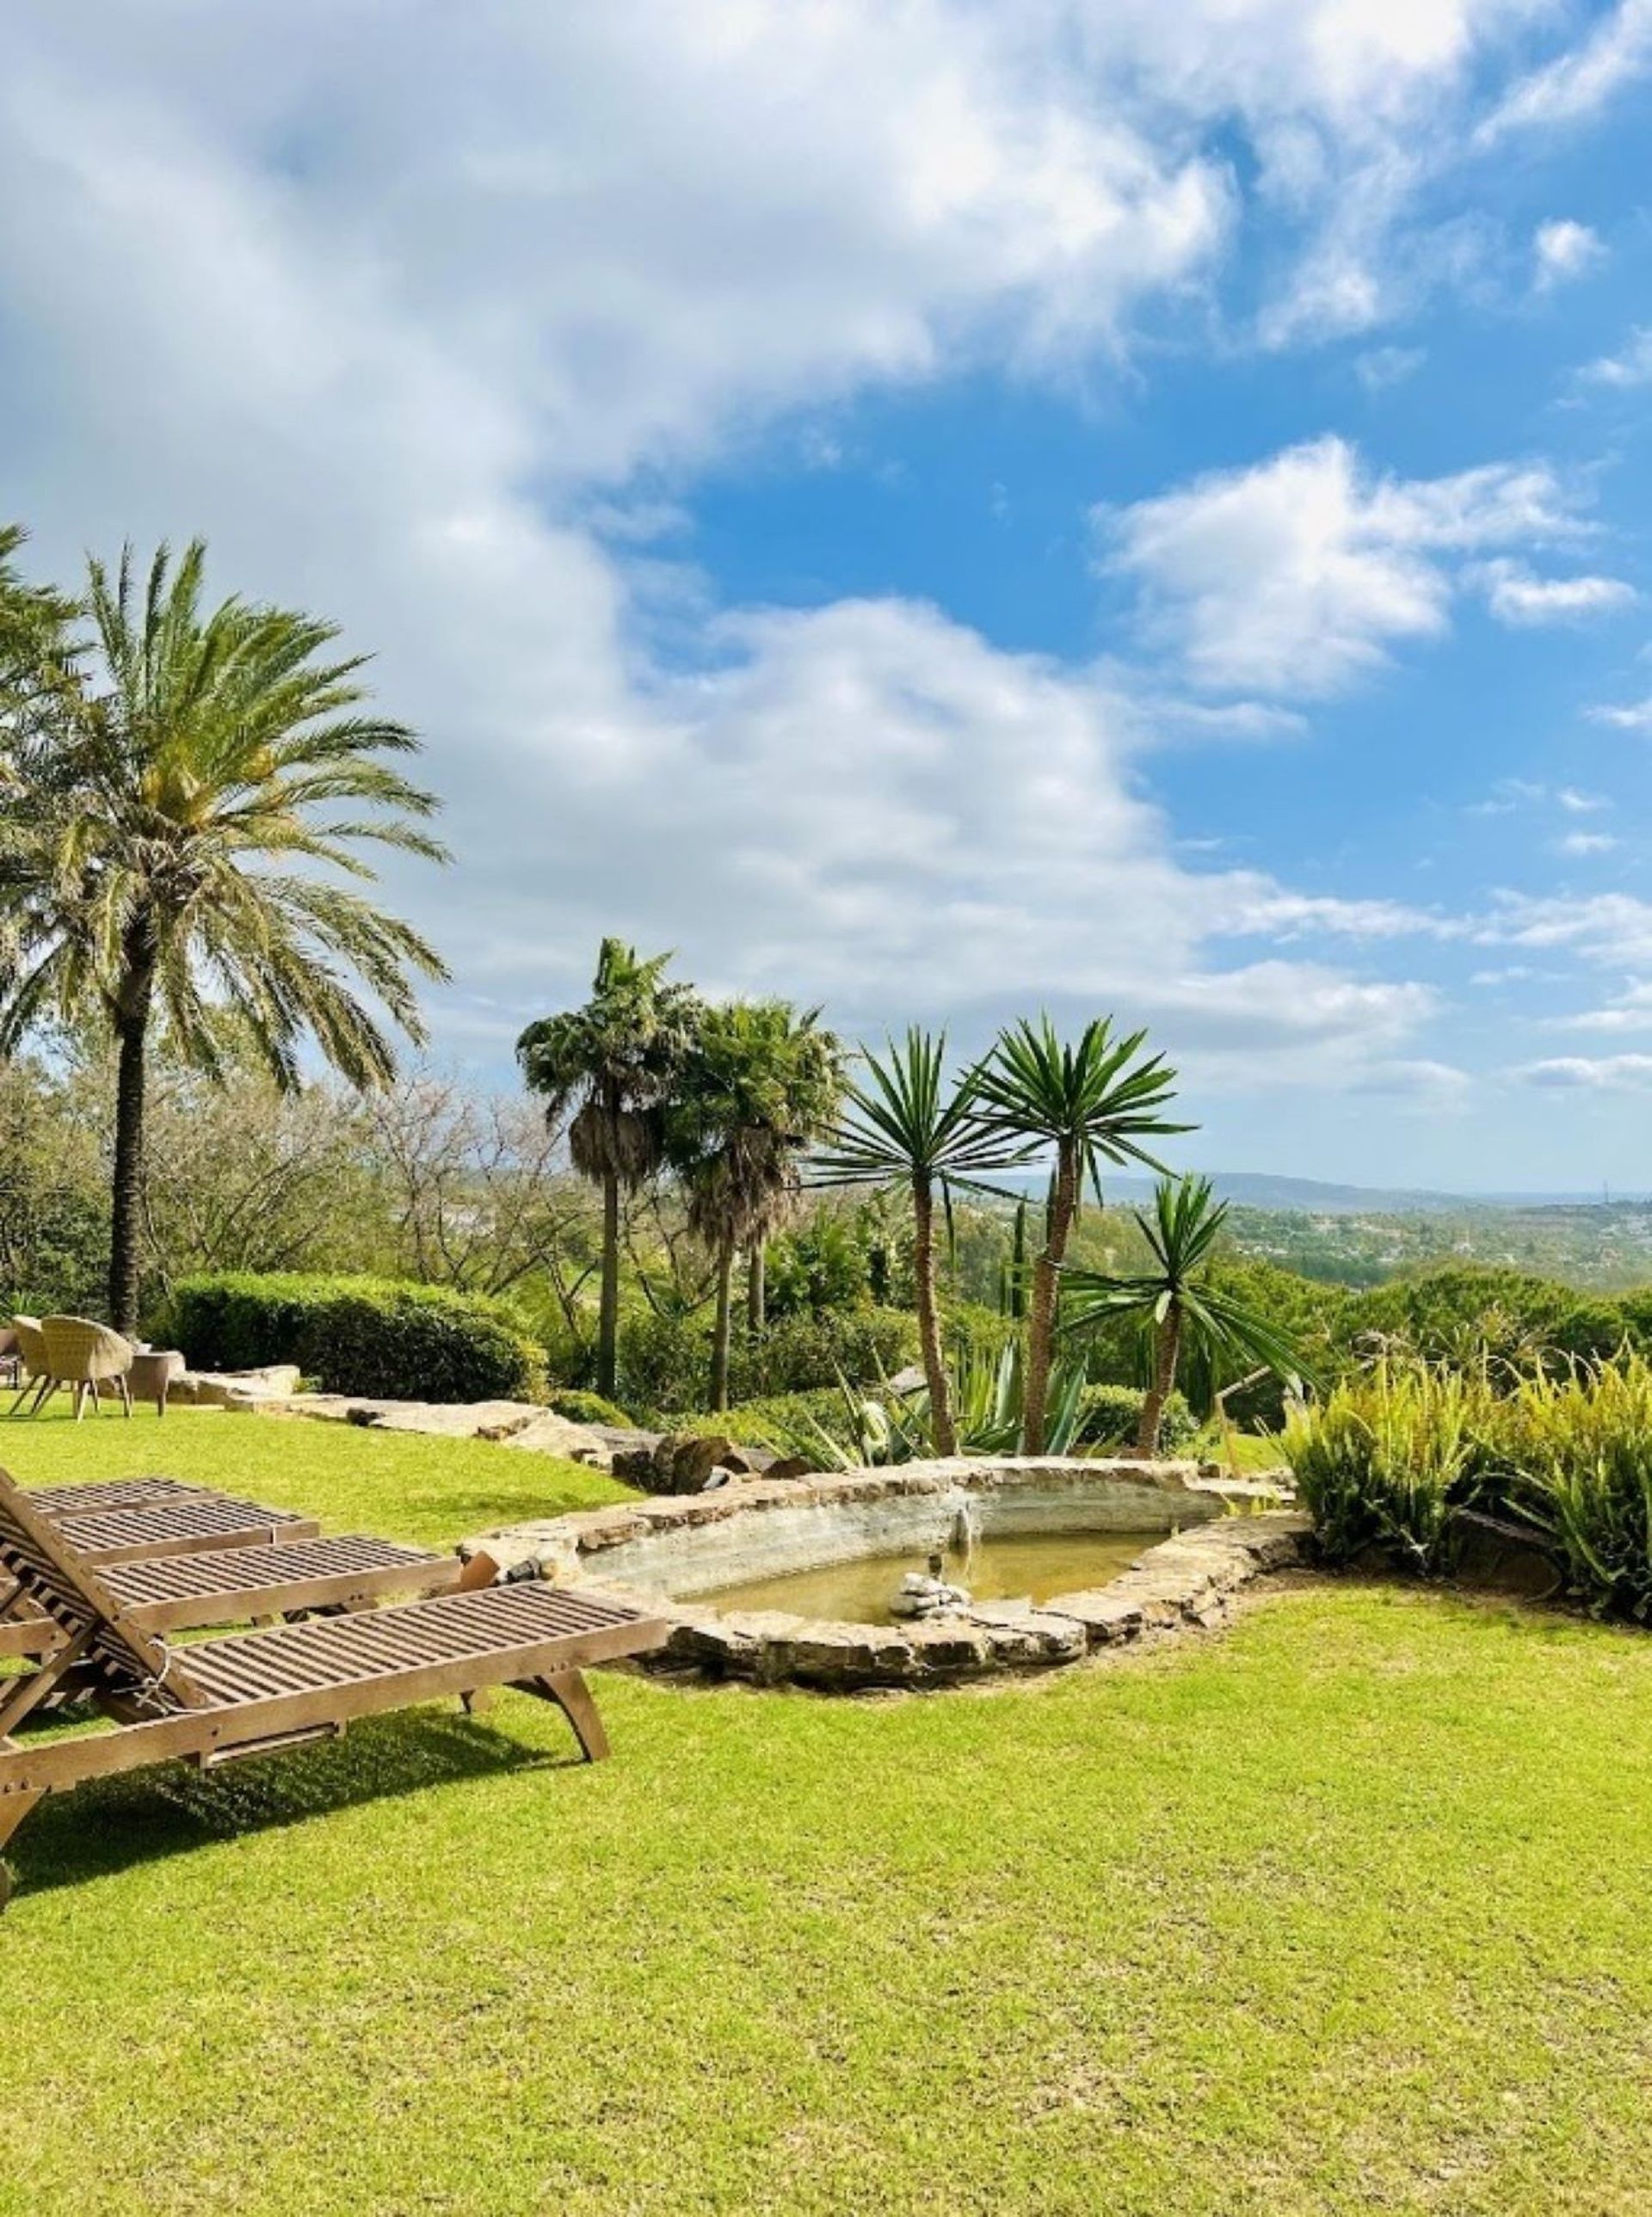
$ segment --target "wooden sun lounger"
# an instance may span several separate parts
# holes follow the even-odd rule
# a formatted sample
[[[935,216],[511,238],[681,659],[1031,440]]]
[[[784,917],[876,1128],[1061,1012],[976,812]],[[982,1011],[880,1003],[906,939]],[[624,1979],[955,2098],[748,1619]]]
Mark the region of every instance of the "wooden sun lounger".
[[[340,1735],[351,1720],[454,1695],[465,1699],[505,1683],[555,1702],[566,1713],[588,1761],[607,1754],[605,1734],[581,1672],[583,1666],[651,1651],[666,1637],[663,1622],[620,1602],[537,1583],[477,1586],[403,1604],[171,1646],[71,1543],[63,1527],[34,1510],[25,1491],[0,1473],[0,1561],[63,1633],[63,1645],[11,1693],[0,1714],[0,1850],[43,1796],[97,1778],[185,1758],[203,1769]],[[11,1734],[71,1670],[84,1678],[93,1700],[118,1723],[108,1732],[23,1744]],[[0,1864],[0,1909],[13,1892],[12,1874]],[[467,1578],[491,1574],[486,1558],[473,1559]]]
[[[319,1521],[177,1480],[148,1478],[39,1490],[26,1496],[34,1510],[59,1526],[88,1562],[106,1565],[317,1541],[322,1530]],[[60,1643],[52,1619],[32,1602],[25,1589],[0,1578],[0,1658],[25,1658],[49,1653]]]
[[[195,1629],[323,1609],[350,1610],[369,1605],[388,1594],[433,1594],[459,1586],[464,1570],[456,1555],[433,1553],[365,1535],[349,1536],[121,1562],[103,1566],[103,1581],[145,1631]],[[31,1614],[0,1621],[0,1656],[41,1658],[60,1649],[65,1637],[52,1617],[36,1608],[19,1585],[15,1596]],[[0,1682],[0,1714],[3,1714],[5,1685]],[[69,1525],[65,1536],[71,1543],[76,1527]]]

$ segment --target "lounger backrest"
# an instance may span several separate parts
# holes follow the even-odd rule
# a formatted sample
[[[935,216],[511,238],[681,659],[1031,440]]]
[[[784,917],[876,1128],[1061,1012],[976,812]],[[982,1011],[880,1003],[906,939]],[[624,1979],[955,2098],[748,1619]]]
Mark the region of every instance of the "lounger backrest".
[[[90,1633],[91,1652],[114,1664],[122,1676],[145,1681],[164,1707],[194,1707],[200,1701],[165,1641],[132,1627],[121,1604],[74,1547],[65,1530],[31,1505],[26,1490],[0,1469],[0,1563],[19,1581],[26,1595],[73,1640]]]

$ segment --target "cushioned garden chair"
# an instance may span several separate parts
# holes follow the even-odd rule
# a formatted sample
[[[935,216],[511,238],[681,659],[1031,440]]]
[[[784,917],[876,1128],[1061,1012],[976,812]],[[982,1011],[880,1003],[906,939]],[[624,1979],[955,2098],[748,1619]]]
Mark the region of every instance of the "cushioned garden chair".
[[[132,1564],[251,1549],[275,1551],[285,1545],[319,1541],[321,1527],[316,1519],[165,1478],[141,1478],[35,1490],[27,1495],[34,1513],[60,1525],[78,1553],[93,1565]],[[23,1658],[49,1655],[61,1644],[52,1617],[32,1601],[23,1584],[0,1572],[0,1657]]]
[[[88,1399],[100,1410],[102,1387],[108,1384],[114,1391],[129,1418],[132,1406],[127,1379],[134,1352],[132,1343],[113,1329],[90,1318],[53,1314],[41,1321],[46,1368],[53,1385],[69,1385],[72,1390],[76,1421],[81,1420]]]
[[[0,1479],[0,1559],[63,1634],[63,1646],[0,1708],[0,1850],[42,1797],[90,1780],[183,1758],[203,1770],[342,1734],[351,1720],[454,1695],[468,1702],[487,1689],[509,1683],[560,1706],[588,1761],[608,1753],[603,1726],[581,1674],[584,1666],[651,1651],[664,1641],[664,1623],[620,1601],[538,1583],[483,1585],[355,1615],[328,1616],[171,1647],[72,1547],[66,1527],[39,1514],[15,1483]],[[73,1669],[114,1726],[110,1731],[23,1742],[12,1737],[17,1725]],[[0,1864],[0,1908],[9,1898],[15,1881]],[[492,1566],[474,1558],[466,1577],[488,1576]]]

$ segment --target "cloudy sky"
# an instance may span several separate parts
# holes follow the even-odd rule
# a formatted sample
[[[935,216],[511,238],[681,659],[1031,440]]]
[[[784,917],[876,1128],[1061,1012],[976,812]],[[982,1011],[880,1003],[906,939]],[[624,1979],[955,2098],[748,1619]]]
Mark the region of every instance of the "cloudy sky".
[[[8,0],[0,28],[0,512],[30,526],[36,567],[68,575],[85,548],[205,533],[220,586],[331,613],[375,657],[380,696],[424,733],[456,866],[399,871],[394,895],[445,947],[456,977],[432,1010],[440,1053],[499,1073],[523,1021],[579,993],[603,930],[666,948],[707,987],[817,998],[851,1036],[922,1016],[973,1047],[1019,1009],[1143,1022],[1185,1071],[1199,1161],[1310,1175],[1487,1188],[1652,1182],[1652,0]]]

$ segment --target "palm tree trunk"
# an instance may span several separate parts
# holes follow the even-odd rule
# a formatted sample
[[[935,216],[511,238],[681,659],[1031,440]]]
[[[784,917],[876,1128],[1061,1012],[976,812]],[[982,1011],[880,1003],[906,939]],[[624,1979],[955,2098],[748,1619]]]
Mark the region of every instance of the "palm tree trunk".
[[[1183,1324],[1180,1306],[1172,1300],[1158,1330],[1154,1379],[1143,1401],[1136,1442],[1139,1453],[1150,1457],[1158,1455],[1164,1410],[1174,1386],[1179,1366]]]
[[[754,1339],[761,1336],[766,1326],[766,1244],[760,1239],[753,1242],[749,1251],[747,1261],[747,1327]]]
[[[928,1387],[934,1442],[937,1454],[949,1457],[958,1452],[950,1386],[942,1345],[937,1290],[933,1233],[933,1193],[928,1179],[919,1177],[913,1181],[915,1289],[922,1360]]]
[[[616,1393],[620,1248],[620,1188],[618,1176],[610,1170],[603,1178],[602,1266],[596,1388],[600,1395],[611,1399]]]
[[[1065,1255],[1078,1200],[1078,1170],[1075,1151],[1064,1141],[1058,1149],[1057,1164],[1049,1203],[1045,1245],[1035,1265],[1029,1314],[1022,1451],[1030,1456],[1045,1451],[1049,1393],[1059,1291],[1059,1269]]]
[[[733,1242],[726,1240],[721,1244],[718,1256],[716,1305],[712,1354],[710,1405],[713,1411],[721,1411],[727,1408],[732,1315],[732,1293],[735,1252]]]
[[[139,1307],[140,1214],[146,1071],[147,997],[136,1013],[117,1017],[118,1062],[108,1300],[111,1320],[116,1330],[129,1336],[136,1328]]]

